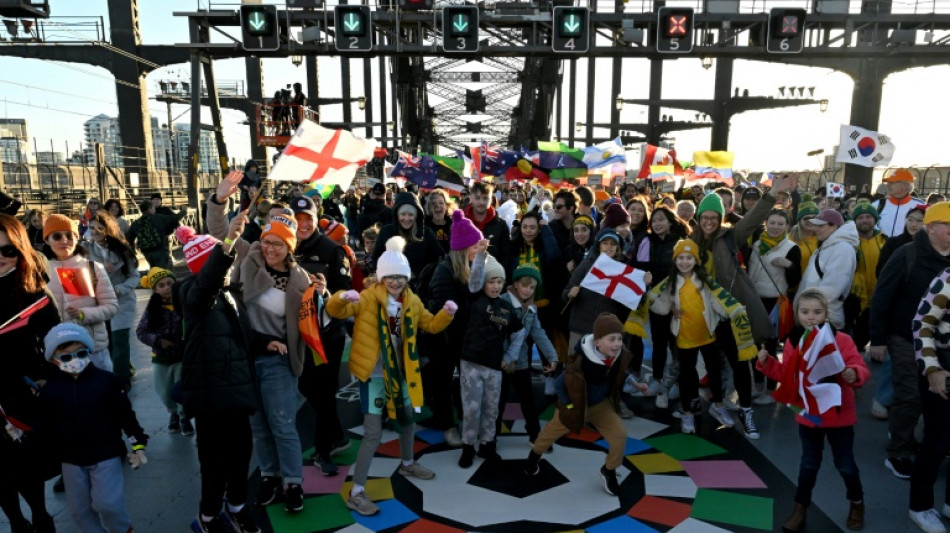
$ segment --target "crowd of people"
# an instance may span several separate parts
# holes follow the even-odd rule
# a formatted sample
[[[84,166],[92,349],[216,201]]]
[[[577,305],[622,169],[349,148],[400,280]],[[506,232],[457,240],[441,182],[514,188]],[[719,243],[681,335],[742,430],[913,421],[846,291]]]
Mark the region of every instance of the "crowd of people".
[[[131,532],[122,489],[122,460],[137,468],[147,463],[145,435],[127,398],[135,371],[131,363],[131,333],[151,350],[154,388],[168,413],[168,433],[197,434],[202,488],[195,530],[259,532],[248,506],[281,503],[289,514],[304,509],[302,449],[314,446],[313,463],[324,476],[340,475],[333,456],[350,447],[335,406],[344,349],[350,344],[348,369],[358,382],[364,429],[345,506],[364,516],[381,512],[366,491],[368,473],[387,419],[399,430],[400,475],[426,480],[438,475],[414,457],[415,418],[425,405],[433,415],[424,422],[459,451],[458,467],[500,459],[495,442],[512,389],[520,402],[529,442],[523,475],[533,476],[557,439],[592,424],[610,447],[599,473],[606,492],[618,496],[626,434],[622,419],[633,417],[631,397],[646,397],[679,420],[682,433],[697,433],[703,414],[753,440],[760,437],[754,407],[781,401],[798,406],[802,453],[797,489],[785,530],[802,531],[826,440],[845,484],[851,530],[864,526],[863,489],[854,455],[856,412],[853,391],[871,376],[862,353],[881,366],[872,414],[889,422],[887,470],[910,483],[909,519],[925,532],[945,531],[932,494],[939,465],[950,446],[948,279],[950,275],[950,203],[934,194],[925,201],[913,196],[914,176],[903,168],[885,176],[887,194],[840,199],[801,190],[794,176],[776,176],[769,187],[694,186],[672,195],[631,183],[612,188],[554,187],[476,182],[459,193],[375,184],[366,191],[335,189],[325,196],[294,186],[282,197],[266,198],[256,164],[222,179],[205,204],[207,231],[179,225],[181,218],[156,195],[140,204],[141,218],[126,220],[121,201],[91,199],[78,220],[0,201],[0,293],[0,338],[12,349],[0,362],[0,504],[14,531],[55,531],[43,499],[45,482],[61,473],[71,515],[82,532]],[[585,286],[596,261],[607,258],[643,272],[644,295],[633,308]],[[821,382],[841,397],[832,409],[815,409],[815,384],[806,381],[811,341],[828,327],[843,366]],[[315,412],[314,442],[302,442],[297,427],[298,393]],[[544,376],[546,401],[556,404],[555,417],[542,428],[532,382],[535,374]],[[180,242],[189,274],[176,273],[170,251],[170,235]],[[253,454],[261,468],[258,494],[248,495],[248,470]],[[144,313],[136,314],[136,289],[152,291]],[[913,431],[923,416],[923,441],[918,444]],[[21,512],[20,496],[31,509],[30,521]],[[139,272],[139,252],[150,266]]]

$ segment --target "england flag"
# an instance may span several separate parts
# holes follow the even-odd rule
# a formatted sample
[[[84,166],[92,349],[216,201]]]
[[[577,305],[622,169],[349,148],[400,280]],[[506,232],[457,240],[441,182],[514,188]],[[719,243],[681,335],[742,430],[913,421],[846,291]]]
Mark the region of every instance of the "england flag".
[[[836,162],[843,162],[867,167],[886,166],[890,163],[896,147],[887,136],[877,132],[850,125],[841,125],[839,146],[836,156]]]

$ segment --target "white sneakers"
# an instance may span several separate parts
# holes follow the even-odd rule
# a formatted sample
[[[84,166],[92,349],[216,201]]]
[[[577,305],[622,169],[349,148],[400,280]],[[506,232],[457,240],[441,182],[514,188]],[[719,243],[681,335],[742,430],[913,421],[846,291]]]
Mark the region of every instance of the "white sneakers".
[[[946,533],[946,529],[943,524],[936,510],[932,508],[924,511],[916,512],[909,510],[908,514],[911,521],[926,533]],[[944,511],[946,515],[947,510],[945,505]]]
[[[708,410],[710,415],[723,425],[730,428],[734,427],[735,422],[725,405],[721,406],[717,406],[711,403]]]
[[[685,434],[696,434],[695,422],[694,414],[687,414],[683,413],[680,418],[681,424],[681,432]]]

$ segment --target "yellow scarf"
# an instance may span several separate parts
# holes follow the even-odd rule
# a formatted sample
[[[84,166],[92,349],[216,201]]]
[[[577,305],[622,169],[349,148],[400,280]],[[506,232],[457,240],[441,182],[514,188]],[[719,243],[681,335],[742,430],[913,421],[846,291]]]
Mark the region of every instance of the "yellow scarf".
[[[772,248],[780,243],[787,236],[787,232],[783,232],[779,237],[772,239],[767,232],[763,232],[760,237],[759,242],[759,250],[760,256],[765,256]]]

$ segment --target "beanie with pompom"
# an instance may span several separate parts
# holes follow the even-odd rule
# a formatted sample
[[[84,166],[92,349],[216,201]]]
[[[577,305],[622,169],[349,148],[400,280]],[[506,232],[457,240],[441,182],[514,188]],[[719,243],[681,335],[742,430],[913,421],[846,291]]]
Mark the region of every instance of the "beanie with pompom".
[[[194,275],[199,272],[209,256],[215,245],[221,242],[209,235],[197,235],[194,229],[188,226],[181,226],[175,230],[176,237],[183,246],[183,251],[188,268]]]
[[[395,236],[386,241],[386,251],[382,253],[377,262],[376,274],[377,278],[381,280],[386,277],[391,276],[401,276],[407,278],[411,278],[411,269],[408,261],[406,257],[403,253],[406,243],[405,239],[399,236]]]
[[[455,210],[452,215],[452,223],[450,231],[450,249],[457,251],[464,250],[477,243],[484,238],[482,232],[463,214],[462,210]]]

